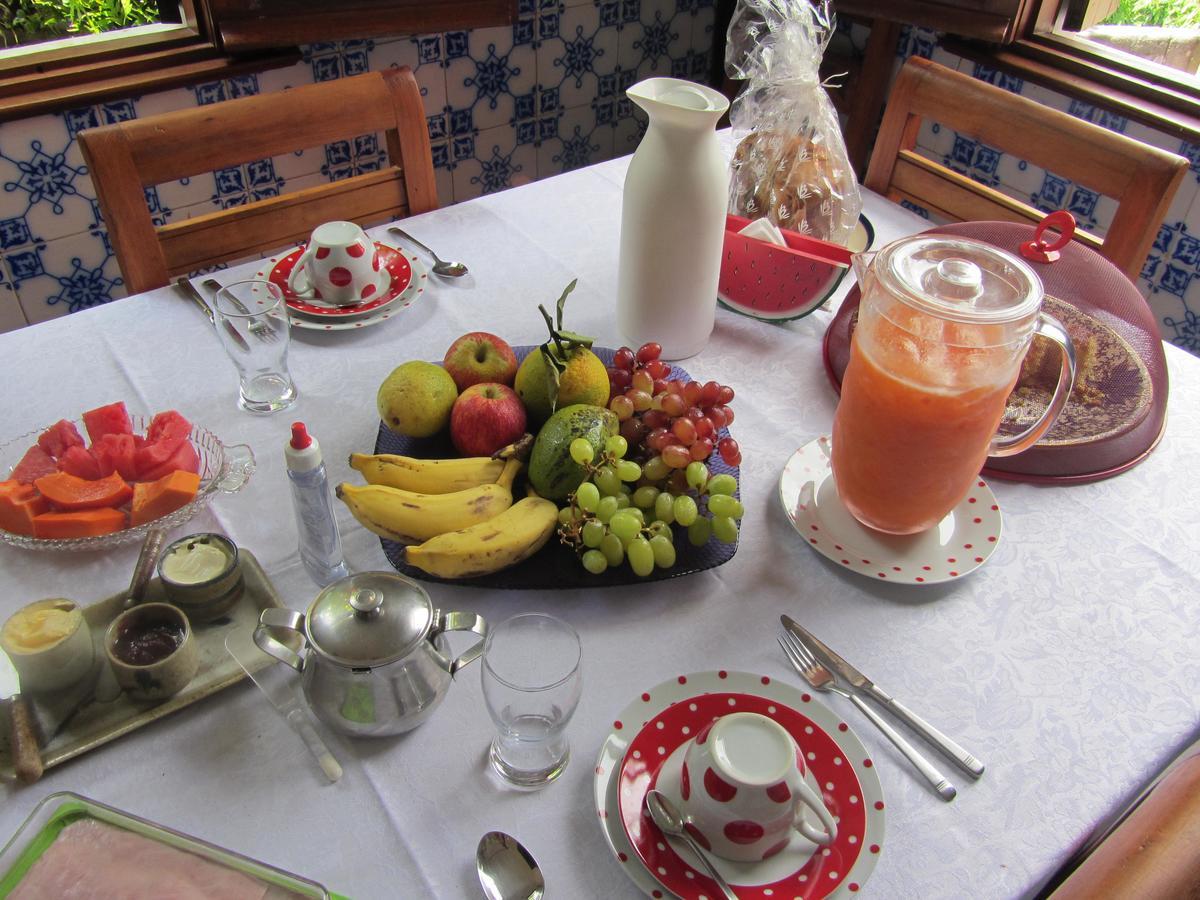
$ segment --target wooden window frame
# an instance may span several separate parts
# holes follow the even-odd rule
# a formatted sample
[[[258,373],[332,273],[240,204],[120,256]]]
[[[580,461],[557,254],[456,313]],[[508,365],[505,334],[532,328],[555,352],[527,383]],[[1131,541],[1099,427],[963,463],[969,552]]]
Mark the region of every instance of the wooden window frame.
[[[1061,0],[1036,0],[1026,6],[1017,23],[1017,39],[1005,46],[988,45],[977,41],[953,38],[946,41],[946,49],[965,58],[1015,74],[1045,87],[1107,109],[1178,138],[1200,143],[1200,88],[1179,73],[1164,66],[1140,60],[1121,52],[1056,30],[1066,3]]]
[[[294,64],[301,59],[297,44],[405,34],[418,34],[507,24],[516,20],[517,0],[259,0],[254,5],[239,0],[181,0],[184,22],[174,26],[144,26],[108,37],[50,42],[39,51],[36,45],[0,63],[0,123],[92,104]],[[286,7],[289,18],[282,27],[277,16]],[[253,5],[258,12],[246,12]]]

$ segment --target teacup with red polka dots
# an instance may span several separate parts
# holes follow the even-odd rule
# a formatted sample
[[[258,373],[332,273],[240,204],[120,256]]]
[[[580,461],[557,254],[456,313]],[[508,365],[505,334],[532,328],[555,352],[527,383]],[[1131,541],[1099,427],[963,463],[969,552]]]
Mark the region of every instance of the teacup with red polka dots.
[[[835,841],[838,827],[818,795],[805,782],[805,763],[801,751],[787,730],[770,718],[756,713],[739,712],[716,718],[699,731],[686,748],[680,774],[680,804],[690,820],[685,827],[699,843],[714,854],[732,860],[754,862],[766,859],[786,849],[795,828],[812,842],[823,845]],[[806,820],[806,814],[816,815],[821,828]]]
[[[376,245],[356,223],[343,221],[323,223],[315,229],[306,248],[288,275],[288,286],[300,299],[318,299],[329,304],[345,306],[368,302],[380,295],[387,287],[390,277],[382,265]]]

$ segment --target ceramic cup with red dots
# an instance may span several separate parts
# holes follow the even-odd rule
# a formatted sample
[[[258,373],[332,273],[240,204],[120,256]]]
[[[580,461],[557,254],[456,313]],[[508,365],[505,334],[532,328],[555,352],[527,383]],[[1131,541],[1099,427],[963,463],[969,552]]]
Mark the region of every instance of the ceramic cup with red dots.
[[[686,749],[680,775],[680,802],[690,821],[687,828],[700,843],[716,855],[732,860],[754,862],[769,858],[785,849],[795,828],[814,843],[825,845],[836,839],[837,826],[821,800],[804,781],[805,769],[802,753],[786,729],[768,717],[754,713],[734,713],[715,720],[699,732]],[[820,829],[805,819],[810,811],[822,823]]]
[[[352,305],[376,299],[387,287],[389,275],[382,265],[375,245],[359,226],[352,222],[336,221],[322,224],[315,229],[305,250],[293,267],[288,278],[288,286],[299,298],[320,300],[335,305]]]

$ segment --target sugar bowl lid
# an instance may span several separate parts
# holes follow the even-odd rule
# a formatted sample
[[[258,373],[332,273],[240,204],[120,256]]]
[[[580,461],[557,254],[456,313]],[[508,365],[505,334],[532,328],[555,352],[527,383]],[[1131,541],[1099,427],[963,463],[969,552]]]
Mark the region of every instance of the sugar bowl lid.
[[[880,250],[873,265],[880,287],[914,308],[941,318],[959,322],[984,324],[1020,321],[1036,314],[1040,308],[1044,293],[1041,280],[1029,265],[1013,254],[980,240],[925,233],[897,240]]]
[[[342,665],[355,668],[366,668],[384,665],[407,656],[428,635],[434,616],[432,602],[426,591],[415,582],[396,573],[384,572],[365,572],[351,575],[327,586],[312,603],[306,615],[305,628],[309,640],[319,653]]]

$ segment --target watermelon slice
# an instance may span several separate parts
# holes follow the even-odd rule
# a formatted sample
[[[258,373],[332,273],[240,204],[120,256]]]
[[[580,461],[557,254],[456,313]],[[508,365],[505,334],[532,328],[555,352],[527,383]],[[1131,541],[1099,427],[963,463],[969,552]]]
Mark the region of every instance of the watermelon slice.
[[[195,473],[199,472],[199,458],[195,449],[189,441],[185,441],[177,447],[173,454],[160,465],[139,471],[138,479],[142,481],[153,481],[164,477],[174,471],[179,470]]]
[[[133,435],[108,433],[104,435],[91,446],[91,454],[95,457],[101,477],[109,475],[115,471],[125,480],[135,480],[139,472],[135,461],[136,445]]]
[[[83,413],[82,418],[86,429],[93,444],[106,434],[132,434],[132,424],[127,410],[123,402],[119,401]]]
[[[10,478],[22,484],[31,484],[38,478],[57,472],[58,468],[53,458],[36,443],[28,450],[12,471]]]
[[[58,462],[59,470],[82,478],[97,479],[103,476],[98,462],[94,455],[86,448],[82,446],[74,446],[67,449]]]
[[[74,424],[66,419],[62,419],[44,431],[39,437],[37,443],[45,452],[56,459],[60,458],[66,450],[72,447],[84,447],[84,442]]]
[[[186,443],[191,430],[191,424],[177,412],[172,410],[159,413],[153,417],[147,431],[144,445],[137,449],[135,456],[135,463],[142,480],[151,480],[144,472],[159,470],[178,450],[182,444]]]

